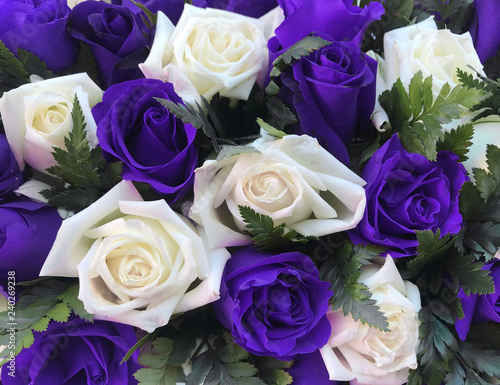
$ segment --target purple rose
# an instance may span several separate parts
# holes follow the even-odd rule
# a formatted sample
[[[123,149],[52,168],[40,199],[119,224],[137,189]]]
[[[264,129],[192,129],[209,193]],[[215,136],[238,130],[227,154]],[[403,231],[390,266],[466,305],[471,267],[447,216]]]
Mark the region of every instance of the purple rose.
[[[35,202],[25,198],[19,198],[9,202],[0,204],[0,282],[5,288],[7,273],[12,270],[16,272],[16,282],[24,281],[38,278],[42,266],[51,248],[62,221],[57,211],[54,207]]]
[[[285,20],[276,30],[276,37],[271,40],[270,47],[276,47],[280,45],[282,49],[287,49],[310,33],[315,32],[323,33],[329,35],[334,41],[342,41],[346,40],[351,41],[359,46],[363,38],[366,29],[370,23],[380,18],[384,13],[384,9],[383,5],[377,2],[372,2],[362,9],[352,5],[352,0],[279,0],[279,3],[285,13]]]
[[[339,385],[343,382],[336,381],[332,381],[329,379],[329,375],[319,350],[317,350],[312,353],[304,355],[298,355],[294,360],[293,366],[287,370],[293,379],[292,385]]]
[[[68,33],[66,29],[67,18],[70,10],[65,0],[0,0],[0,39],[13,53],[17,54],[17,49],[21,48],[31,52],[47,64],[48,69],[55,71],[61,71],[74,64],[78,50],[78,44]]]
[[[7,368],[2,371],[1,380],[4,385],[21,385],[30,384],[45,385],[76,384],[111,385],[138,384],[133,375],[140,367],[137,361],[138,351],[124,364],[119,363],[128,351],[137,341],[134,328],[130,326],[110,322],[100,321],[88,323],[78,318],[74,318],[66,323],[52,322],[45,332],[34,332],[35,338],[33,345],[28,349],[22,350],[15,360],[15,377],[9,376]]]
[[[21,172],[14,156],[11,151],[5,135],[0,134],[0,202],[1,202],[20,186],[23,181]]]
[[[457,296],[461,299],[465,317],[462,319],[457,319],[455,325],[456,330],[461,340],[465,340],[470,329],[471,323],[477,323],[493,321],[493,322],[500,323],[500,263],[499,259],[485,265],[483,269],[485,270],[489,270],[495,287],[494,293],[485,295],[471,294],[467,297],[461,288]]]
[[[370,116],[373,111],[375,100],[375,83],[377,67],[377,62],[364,54],[356,44],[349,42],[337,42],[333,41],[331,45],[316,51],[310,55],[295,62],[291,70],[286,71],[282,77],[283,84],[289,89],[285,93],[293,93],[293,105],[300,119],[300,128],[294,131],[299,134],[304,133],[317,138],[322,146],[345,164],[349,164],[349,157],[346,148],[356,132],[366,131],[370,123]],[[332,41],[328,36],[321,34],[324,39]]]
[[[379,244],[388,248],[392,257],[410,256],[415,254],[418,243],[415,233],[416,230],[440,230],[441,234],[450,233],[454,234],[460,231],[462,220],[458,204],[459,192],[463,183],[468,179],[463,165],[457,162],[458,156],[450,152],[440,151],[435,162],[430,161],[421,155],[405,151],[396,133],[392,138],[376,151],[364,168],[362,177],[368,183],[365,187],[367,201],[365,215],[354,231],[348,233],[354,243],[370,243]]]
[[[113,84],[144,77],[137,65],[147,58],[149,51],[147,46],[151,40],[147,36],[147,29],[139,16],[132,13],[128,8],[96,1],[85,1],[74,7],[68,18],[68,28],[71,35],[75,38],[88,43],[97,62],[100,82],[106,89]]]
[[[179,104],[183,100],[175,93],[172,84],[152,79],[140,79],[115,85],[104,92],[103,101],[91,109],[97,124],[97,135],[105,156],[108,161],[122,160],[124,164],[122,179],[148,183],[159,193],[166,196],[171,204],[191,189],[197,160],[197,153],[194,143],[196,130],[192,125],[183,123],[158,102],[154,97],[170,100]]]
[[[496,56],[498,50],[500,46],[500,35],[497,26],[500,21],[500,1],[496,0],[478,0],[474,1],[475,13],[472,20],[470,31],[473,38],[475,48],[483,65],[488,58]]]
[[[258,251],[252,248],[243,248],[234,253],[226,265],[221,287],[221,298],[214,304],[217,317],[224,326],[231,331],[236,343],[253,354],[275,357],[282,360],[290,360],[298,354],[310,353],[325,345],[330,337],[331,328],[326,315],[329,300],[332,295],[329,283],[320,280],[318,271],[309,257],[298,252],[285,253],[274,255]]]
[[[176,25],[182,13],[185,4],[184,0],[139,0],[138,2],[142,4],[150,11],[154,13],[161,11],[171,20],[174,25]],[[133,4],[131,0],[111,0],[112,4],[125,6],[135,14],[139,15],[142,11],[137,5]]]
[[[236,13],[255,18],[259,18],[278,6],[278,0],[255,0],[251,1],[243,0],[193,0],[193,5],[204,8],[213,8],[225,10]]]

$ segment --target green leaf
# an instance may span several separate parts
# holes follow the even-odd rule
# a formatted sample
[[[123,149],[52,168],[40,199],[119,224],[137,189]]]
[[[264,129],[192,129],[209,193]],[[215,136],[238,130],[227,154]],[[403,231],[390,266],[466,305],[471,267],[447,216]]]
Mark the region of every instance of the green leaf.
[[[221,151],[217,138],[216,130],[213,125],[209,120],[207,115],[203,110],[201,106],[196,101],[196,106],[193,106],[188,103],[184,104],[182,102],[176,103],[172,101],[160,98],[155,98],[156,100],[171,112],[176,115],[176,118],[181,119],[183,123],[190,124],[197,129],[201,129],[205,135],[211,139],[214,149],[217,153]],[[203,102],[208,105],[208,102],[202,97]]]
[[[436,147],[437,151],[449,151],[454,153],[459,156],[459,162],[464,162],[469,158],[465,155],[468,153],[468,149],[472,144],[472,140],[474,133],[473,125],[470,123],[458,126],[457,128],[444,133],[444,137],[439,141],[437,143]]]
[[[299,234],[294,230],[287,231],[285,224],[280,224],[274,227],[274,223],[271,217],[256,212],[248,206],[238,206],[243,220],[256,246],[260,248],[277,249],[285,247],[290,247],[295,244],[304,243],[318,239],[314,236],[303,236]]]
[[[80,73],[87,73],[92,80],[99,86],[99,83],[97,65],[96,61],[88,44],[80,41],[80,46],[78,54],[77,59],[74,65],[67,69],[57,73],[56,76],[59,77],[67,75],[75,74]]]
[[[0,74],[1,72],[0,81],[0,97],[6,92],[16,88],[26,83],[29,83],[29,77],[21,62],[15,58],[14,54],[6,47],[2,41],[0,41]]]
[[[223,145],[222,147],[221,145],[221,150],[218,154],[216,159],[217,161],[221,161],[223,159],[228,158],[232,156],[241,154],[246,153],[261,153],[255,147],[249,146],[239,146]]]
[[[35,323],[33,324],[32,328],[34,331],[41,332],[46,331],[49,323],[50,323],[51,320],[50,317],[44,316],[46,317],[43,317]]]
[[[421,231],[416,231],[416,235],[418,240],[417,255],[416,257],[408,262],[408,267],[412,277],[416,276],[429,266],[428,265],[438,260],[444,256],[442,255],[447,255],[453,247],[453,243],[450,242],[451,236],[450,234],[445,234],[442,238],[441,235],[440,229],[437,229],[435,234],[431,230]]]
[[[447,265],[447,269],[453,280],[453,285],[456,291],[461,286],[467,296],[471,294],[492,294],[495,290],[492,278],[489,274],[489,270],[482,270],[483,264],[475,261],[476,259],[474,255],[468,255],[453,259],[455,263]]]
[[[129,360],[133,353],[143,346],[145,344],[155,338],[155,333],[149,333],[144,336],[131,348],[129,350],[120,363],[121,364]]]
[[[37,75],[44,79],[49,79],[54,77],[53,71],[48,70],[45,62],[44,62],[37,56],[30,52],[20,48],[18,48],[17,51],[19,60],[29,75]]]
[[[276,58],[272,66],[280,71],[271,74],[272,77],[279,75],[282,70],[288,66],[294,61],[299,59],[304,56],[308,56],[312,52],[322,48],[331,44],[332,43],[319,37],[311,34],[296,43],[285,52]]]
[[[203,385],[207,376],[212,369],[214,365],[215,361],[213,356],[210,351],[207,351],[193,358],[192,363],[192,371],[187,377],[187,385]]]
[[[500,353],[498,349],[494,350],[485,349],[485,348],[479,345],[466,342],[461,342],[459,351],[461,356],[469,367],[481,373],[487,374],[489,376],[495,378],[500,378]]]
[[[62,323],[67,321],[71,313],[71,312],[68,306],[64,303],[59,303],[53,308],[47,312],[47,316],[48,318],[52,318],[54,321]]]
[[[275,97],[269,97],[266,103],[267,111],[269,118],[270,125],[279,128],[277,129],[282,129],[287,126],[295,124],[297,122],[297,118],[283,102],[279,98]]]
[[[287,372],[281,369],[272,369],[268,370],[262,371],[260,373],[261,378],[266,384],[271,385],[288,385],[292,384],[293,380],[292,376]]]
[[[251,364],[247,362],[237,362],[233,363],[228,363],[224,365],[226,369],[229,374],[230,375],[235,378],[242,377],[250,377],[256,374],[257,373],[257,369]]]
[[[261,127],[270,135],[276,138],[280,139],[287,135],[286,133],[273,127],[267,123],[262,120],[261,118],[257,118],[256,120],[257,124]]]

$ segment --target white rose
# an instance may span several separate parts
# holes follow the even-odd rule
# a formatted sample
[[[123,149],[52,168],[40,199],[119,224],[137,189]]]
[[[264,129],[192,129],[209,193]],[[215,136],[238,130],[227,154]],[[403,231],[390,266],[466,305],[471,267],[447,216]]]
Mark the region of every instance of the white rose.
[[[85,72],[26,84],[3,94],[0,100],[0,112],[8,142],[21,170],[25,168],[25,163],[42,172],[46,172],[46,168],[57,165],[52,155],[53,147],[65,148],[64,139],[72,129],[73,125],[71,115],[75,93],[78,97],[87,125],[87,137],[91,146],[97,145],[96,124],[91,113],[91,108],[102,99],[103,92],[90,78]]]
[[[316,139],[305,135],[301,136],[290,135],[278,140],[269,140],[269,137],[259,139],[251,145],[261,153],[243,153],[218,161],[206,161],[203,166],[195,171],[194,200],[189,216],[204,228],[211,248],[243,245],[251,243],[250,238],[241,232],[246,228],[239,211],[238,206],[248,206],[258,213],[269,215],[276,224],[285,223],[287,227],[305,235],[321,236],[353,228],[362,218],[366,202],[364,188],[364,181],[319,145]]]
[[[445,83],[449,83],[452,87],[459,83],[456,74],[458,68],[469,73],[475,74],[467,65],[471,66],[476,70],[482,72],[483,67],[473,45],[473,41],[469,32],[459,35],[447,30],[438,30],[435,20],[431,17],[419,23],[387,32],[384,36],[384,46],[386,85],[390,88],[399,77],[404,85],[408,86],[413,75],[422,70],[424,77],[432,75],[433,79],[433,91],[437,94]]]
[[[347,317],[343,315],[341,311],[327,313],[332,328],[332,332],[329,342],[320,350],[330,376],[330,380],[346,381],[355,380],[357,384],[382,385],[399,385],[407,382],[409,370],[417,367],[416,351],[419,339],[418,330],[419,326],[418,313],[421,307],[419,289],[409,281],[403,281],[391,256],[386,256],[384,266],[370,265],[359,279],[370,289],[377,304],[388,319],[390,332],[384,332],[357,321],[353,320],[352,316]]]
[[[487,170],[486,155],[487,145],[490,144],[500,147],[500,120],[493,121],[494,117],[489,117],[479,121],[474,126],[474,135],[472,140],[472,144],[467,155],[468,160],[462,163],[464,166],[472,177],[472,168],[481,168]]]
[[[218,92],[224,97],[246,100],[257,80],[261,85],[267,73],[268,65],[267,41],[275,31],[273,27],[280,14],[278,8],[258,19],[216,9],[203,9],[187,4],[176,27],[162,12],[158,13],[156,32],[150,54],[145,62],[139,66],[146,77],[172,82],[176,91],[187,103],[199,99],[199,94],[209,100]]]
[[[78,276],[80,281],[79,297],[89,313],[95,314],[96,319],[110,320],[135,326],[150,332],[168,323],[171,315],[196,308],[218,299],[222,273],[229,254],[225,249],[212,250],[208,255],[202,238],[188,220],[173,211],[164,200],[144,202],[130,181],[122,181],[104,196],[89,207],[64,221],[41,272],[41,276]],[[197,279],[201,281],[196,287],[191,287]]]

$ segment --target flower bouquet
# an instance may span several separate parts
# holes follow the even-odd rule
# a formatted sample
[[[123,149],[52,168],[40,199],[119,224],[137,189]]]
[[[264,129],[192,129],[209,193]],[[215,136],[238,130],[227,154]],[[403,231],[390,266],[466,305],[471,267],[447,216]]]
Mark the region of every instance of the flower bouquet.
[[[265,0],[251,1],[229,0],[114,0],[110,3],[90,0],[0,0],[0,308],[1,384],[8,384],[277,385],[378,384],[383,385],[500,384],[500,147],[500,31],[500,3],[495,0]]]

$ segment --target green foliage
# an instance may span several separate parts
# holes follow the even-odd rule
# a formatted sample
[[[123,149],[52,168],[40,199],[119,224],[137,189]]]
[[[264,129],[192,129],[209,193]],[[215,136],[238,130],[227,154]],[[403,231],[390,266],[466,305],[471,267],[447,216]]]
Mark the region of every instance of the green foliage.
[[[284,131],[279,130],[265,122],[260,118],[257,118],[257,122],[261,128],[263,128],[266,133],[276,138],[280,139],[287,135]]]
[[[272,218],[266,215],[259,214],[249,207],[245,206],[239,206],[239,211],[243,219],[255,245],[261,249],[276,249],[294,246],[294,244],[301,244],[318,239],[314,236],[303,236],[297,233],[295,230],[287,229],[285,223],[275,226]]]
[[[26,83],[29,83],[29,75],[19,60],[15,58],[14,54],[0,41],[0,97],[6,92],[18,87]]]
[[[458,126],[456,129],[453,129],[448,132],[445,132],[443,138],[437,142],[436,148],[438,152],[444,150],[453,152],[459,156],[459,162],[464,162],[469,158],[465,155],[468,153],[468,149],[472,144],[472,140],[474,133],[473,125],[470,123],[467,124]]]
[[[275,59],[273,63],[273,68],[270,73],[271,81],[266,89],[266,93],[271,96],[275,95],[279,92],[279,88],[273,79],[280,76],[283,70],[288,67],[294,62],[306,56],[313,52],[331,44],[332,43],[310,33],[309,35],[300,40]]]
[[[441,290],[448,288],[450,284],[444,277],[451,277],[451,289],[455,296],[461,286],[467,294],[472,293],[488,294],[494,292],[494,286],[488,271],[482,270],[483,264],[477,261],[473,255],[463,255],[456,247],[456,241],[450,234],[446,234],[441,237],[439,228],[435,234],[430,230],[416,232],[418,241],[417,256],[408,262],[408,270],[405,274],[406,278],[414,278],[419,277],[416,281],[419,287],[425,291],[429,290],[431,293],[436,294]]]
[[[221,150],[217,156],[216,160],[219,161],[223,159],[228,158],[232,156],[237,155],[244,153],[260,153],[256,148],[249,146],[239,146],[223,145],[222,147],[221,145]]]
[[[345,242],[336,250],[329,257],[319,269],[321,279],[332,284],[333,298],[333,311],[340,310],[346,316],[351,315],[355,321],[359,320],[364,324],[368,324],[381,330],[388,331],[388,323],[386,318],[377,305],[375,300],[370,299],[371,294],[366,286],[358,281],[362,272],[362,267],[369,264],[372,259],[380,254],[383,250],[377,246],[371,245],[363,247],[359,245],[354,246],[349,242]]]
[[[40,192],[44,197],[48,199],[49,203],[57,207],[72,211],[79,211],[87,207],[103,195],[121,180],[120,176],[122,169],[121,163],[106,163],[99,147],[91,149],[86,136],[86,125],[84,116],[78,99],[75,94],[72,115],[73,129],[64,140],[66,149],[54,147],[53,155],[58,165],[46,169],[49,173],[59,178],[59,182],[51,188]]]
[[[18,48],[17,52],[18,54],[18,58],[29,75],[38,75],[44,79],[48,79],[54,77],[53,71],[48,70],[46,64],[41,60],[37,56],[30,52],[20,48]]]
[[[420,5],[421,9],[432,15],[432,14],[439,15],[436,19],[436,22],[441,29],[444,28],[449,29],[454,33],[461,33],[465,32],[470,16],[472,12],[473,0],[450,0],[446,1],[440,0],[416,0],[416,4]]]
[[[475,181],[469,181],[463,184],[459,197],[460,211],[463,217],[465,224],[460,232],[456,242],[458,248],[463,252],[469,252],[473,254],[478,258],[483,258],[487,261],[493,258],[497,250],[500,246],[500,148],[488,144],[486,154],[486,159],[488,170],[473,168],[473,174]]]
[[[408,93],[399,78],[391,89],[383,92],[379,99],[381,105],[389,116],[389,123],[387,127],[391,133],[398,132],[402,143],[407,151],[421,154],[434,161],[437,154],[436,145],[443,140],[442,124],[448,123],[455,119],[459,119],[462,111],[466,108],[470,108],[481,101],[485,93],[475,88],[469,88],[458,85],[452,89],[448,83],[444,84],[435,100],[432,93],[432,77],[423,78],[420,70],[411,80]],[[463,152],[463,148],[459,148],[459,153]]]
[[[380,55],[383,55],[383,38],[385,33],[397,28],[405,27],[411,23],[412,16],[411,16],[414,9],[414,0],[385,0],[387,1],[377,0],[384,5],[385,12],[381,19],[370,24],[366,30],[362,45],[363,52],[373,50]],[[362,1],[361,6],[363,6],[371,1]]]
[[[288,385],[292,384],[293,380],[291,375],[283,369],[287,369],[291,367],[294,361],[281,361],[276,359],[272,357],[264,357],[254,356],[252,361],[259,371],[259,377],[263,380],[265,384],[272,385]]]
[[[63,76],[72,74],[83,73],[87,73],[92,80],[98,85],[100,84],[99,81],[96,61],[89,46],[85,42],[80,42],[80,47],[77,59],[74,65],[67,69],[56,74],[56,76]]]
[[[217,127],[216,123],[212,124],[207,114],[197,101],[195,107],[188,103],[183,104],[182,102],[176,103],[172,101],[160,98],[154,98],[161,104],[185,123],[190,124],[194,127],[202,130],[205,135],[211,139],[214,150],[218,153],[221,149],[218,139],[217,133],[222,136],[222,131],[220,127]],[[209,107],[208,101],[201,96],[204,107]]]
[[[15,351],[16,355],[24,348],[29,348],[34,340],[33,332],[41,332],[47,330],[48,325],[53,321],[61,323],[66,322],[72,312],[77,316],[89,322],[93,321],[93,316],[87,313],[84,309],[83,304],[78,298],[78,284],[75,280],[59,279],[40,279],[33,282],[37,283],[26,287],[21,293],[19,300],[15,306],[15,315],[13,320],[11,314],[7,311],[0,313],[0,345],[8,345],[10,335],[9,330],[9,324],[15,320],[16,334],[16,340]]]

